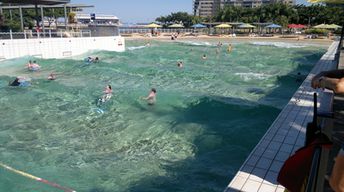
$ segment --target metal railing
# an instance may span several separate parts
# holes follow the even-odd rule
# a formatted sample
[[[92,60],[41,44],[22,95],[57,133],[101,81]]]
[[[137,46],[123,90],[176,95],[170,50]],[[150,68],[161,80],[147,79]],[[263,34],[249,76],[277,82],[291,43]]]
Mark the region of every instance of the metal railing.
[[[87,37],[91,37],[91,31],[81,31],[77,32],[67,31],[51,31],[51,30],[43,32],[23,31],[25,32],[12,32],[11,30],[8,32],[1,32],[0,35],[0,39],[28,39],[47,38],[70,38]]]
[[[315,107],[314,108],[313,121],[311,126],[307,126],[306,136],[306,140],[305,145],[309,145],[316,137],[320,140],[320,137],[324,138],[323,136],[330,138],[328,133],[332,130],[333,108],[333,92],[323,92],[319,111],[318,113],[317,106],[317,98],[315,93],[314,99],[314,103]],[[306,185],[305,192],[319,192],[323,191],[325,174],[326,174],[327,164],[329,152],[329,149],[324,146],[326,145],[320,144],[315,144],[314,150],[312,156],[312,162],[310,168],[309,174]]]
[[[191,28],[177,28],[171,29],[159,28],[155,30],[154,31],[154,32],[165,33],[178,33],[176,32],[185,33],[191,33],[195,32],[195,29]],[[142,34],[147,33],[151,33],[152,31],[152,29],[148,28],[119,28],[120,33],[123,34],[139,33]],[[202,31],[197,29],[196,29],[196,31]]]

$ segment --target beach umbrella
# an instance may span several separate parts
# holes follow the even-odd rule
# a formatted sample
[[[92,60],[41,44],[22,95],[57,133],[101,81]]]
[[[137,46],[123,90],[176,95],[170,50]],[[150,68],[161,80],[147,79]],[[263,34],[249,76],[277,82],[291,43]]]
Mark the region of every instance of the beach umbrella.
[[[332,25],[328,25],[334,29],[343,28],[341,26],[334,24],[330,24]]]
[[[159,25],[154,23],[150,23],[152,24],[146,25],[143,27],[150,28],[159,28],[163,27]]]
[[[265,27],[266,28],[281,28],[281,26],[276,24],[271,24]]]
[[[297,23],[296,28],[306,28],[306,26],[301,24],[298,24]]]
[[[248,24],[242,24],[237,27],[239,28],[255,28],[255,26]]]
[[[170,28],[183,28],[185,27],[181,24],[173,24],[171,25],[167,26]]]
[[[195,24],[190,27],[197,28],[206,28],[206,26],[201,24]]]
[[[228,24],[221,24],[214,27],[217,28],[229,28],[232,26]]]
[[[333,26],[326,24],[321,24],[319,25],[313,26],[313,28],[322,29],[333,29]]]
[[[306,26],[301,24],[290,24],[286,27],[291,28],[300,28],[298,29],[302,28],[306,28]]]

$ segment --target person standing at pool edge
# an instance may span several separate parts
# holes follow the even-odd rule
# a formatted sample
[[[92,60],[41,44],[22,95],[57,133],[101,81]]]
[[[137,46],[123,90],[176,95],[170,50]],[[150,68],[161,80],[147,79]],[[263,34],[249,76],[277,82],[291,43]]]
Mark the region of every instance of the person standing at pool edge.
[[[145,100],[146,100],[149,105],[154,105],[156,101],[156,89],[154,88],[152,88],[148,96],[146,97],[141,98]]]

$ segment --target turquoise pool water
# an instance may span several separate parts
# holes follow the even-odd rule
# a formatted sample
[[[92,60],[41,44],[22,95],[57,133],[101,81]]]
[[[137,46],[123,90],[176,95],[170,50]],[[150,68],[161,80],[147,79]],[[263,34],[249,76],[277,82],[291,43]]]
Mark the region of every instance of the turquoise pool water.
[[[216,41],[200,42],[163,42],[153,41],[149,47],[144,47],[145,41],[127,41],[127,51],[122,53],[99,51],[68,59],[36,59],[42,67],[42,72],[27,72],[24,66],[29,57],[0,62],[0,161],[21,170],[79,191],[87,192],[166,191],[223,191],[252,149],[262,136],[301,83],[313,66],[325,52],[325,48],[320,46],[273,42],[259,42],[233,43],[233,50],[230,54],[226,53],[227,43],[221,48],[220,54],[216,54]],[[0,168],[0,191],[14,192],[61,191]],[[18,75],[32,78],[32,87],[7,87],[8,82]],[[97,106],[96,101],[102,94],[103,89],[108,84],[112,85],[114,92],[112,99],[103,105]],[[138,98],[147,95],[151,87],[157,88],[157,104],[150,106]],[[102,61],[96,64],[86,65],[83,60],[87,55],[98,56]],[[55,81],[46,81],[48,74],[53,71],[58,74]],[[184,69],[177,68],[176,63],[179,59],[184,62]],[[205,52],[207,60],[200,58]]]

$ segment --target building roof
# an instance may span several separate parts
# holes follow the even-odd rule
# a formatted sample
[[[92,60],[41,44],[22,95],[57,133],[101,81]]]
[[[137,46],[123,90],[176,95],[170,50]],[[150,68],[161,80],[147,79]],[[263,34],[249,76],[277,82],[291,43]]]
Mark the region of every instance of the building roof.
[[[29,4],[34,5],[34,4],[41,5],[52,5],[63,4],[70,3],[70,0],[0,0],[0,2],[4,3],[17,4],[27,4],[25,5]]]

